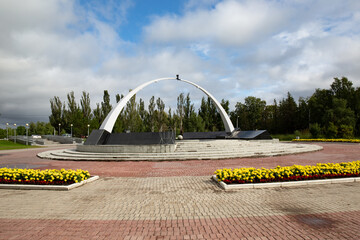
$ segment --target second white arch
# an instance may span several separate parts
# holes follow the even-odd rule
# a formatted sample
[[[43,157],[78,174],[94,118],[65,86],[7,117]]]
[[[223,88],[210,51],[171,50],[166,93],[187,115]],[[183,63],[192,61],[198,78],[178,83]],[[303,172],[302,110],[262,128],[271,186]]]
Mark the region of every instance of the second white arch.
[[[230,133],[234,131],[234,127],[228,115],[219,102],[207,91],[203,88],[196,84],[187,80],[176,78],[161,78],[149,81],[139,86],[130,92],[123,98],[119,102],[111,111],[107,116],[100,127],[100,129],[106,130],[110,133],[112,132],[115,122],[119,115],[126,105],[129,100],[138,92],[145,87],[153,83],[166,80],[175,80],[187,83],[194,86],[199,89],[207,95],[214,103],[220,115],[224,125],[226,132]]]

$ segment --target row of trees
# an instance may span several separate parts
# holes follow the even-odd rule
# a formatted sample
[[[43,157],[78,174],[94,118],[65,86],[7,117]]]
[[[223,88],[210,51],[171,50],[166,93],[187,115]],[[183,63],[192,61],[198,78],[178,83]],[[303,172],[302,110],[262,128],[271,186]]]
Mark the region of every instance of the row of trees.
[[[290,93],[278,102],[274,100],[270,105],[260,98],[249,96],[242,102],[236,103],[234,111],[229,110],[229,101],[222,99],[221,104],[229,115],[235,127],[239,126],[241,130],[267,129],[272,134],[285,134],[292,133],[296,130],[310,131],[313,137],[326,137],[330,138],[343,137],[349,138],[360,134],[360,87],[354,88],[353,83],[345,77],[335,78],[329,89],[317,89],[309,98],[300,97],[297,102]],[[176,109],[166,109],[165,104],[161,98],[151,97],[146,107],[144,102],[141,98],[137,102],[136,95],[130,100],[119,116],[114,127],[114,132],[123,132],[127,130],[134,132],[151,132],[166,131],[171,129],[176,130],[178,134],[182,132],[205,131],[219,131],[224,130],[224,126],[213,102],[208,98],[202,98],[200,108],[196,110],[190,98],[190,94],[182,94],[178,95]],[[62,132],[70,133],[72,124],[73,135],[78,137],[87,135],[88,129],[98,129],[105,118],[113,107],[110,103],[110,94],[105,89],[102,102],[96,104],[95,109],[91,109],[89,93],[82,92],[79,104],[76,100],[73,92],[67,93],[67,101],[63,102],[56,96],[50,100],[51,114],[49,118],[50,123],[30,123],[29,134],[50,134],[57,130],[60,124]],[[115,98],[118,103],[124,96],[117,94]],[[26,129],[20,129],[19,134]]]
[[[182,92],[177,98],[177,107],[175,111],[170,108],[166,111],[165,104],[161,98],[156,99],[153,95],[149,101],[147,108],[145,107],[145,103],[141,98],[137,102],[136,95],[132,97],[120,114],[114,126],[113,132],[122,132],[126,131],[137,132],[158,132],[171,130],[175,130],[179,133],[186,131],[218,131],[223,129],[221,118],[217,111],[215,106],[211,100],[203,98],[200,109],[196,112],[194,105],[191,101],[189,93],[185,96]],[[67,103],[61,101],[59,97],[55,97],[50,100],[51,111],[50,120],[50,124],[56,128],[60,125],[64,131],[69,132],[72,124],[73,126],[73,136],[80,136],[85,134],[88,128],[93,129],[99,128],[101,124],[113,107],[110,103],[110,95],[105,89],[102,102],[96,104],[96,108],[91,111],[89,93],[83,92],[80,101],[78,105],[75,100],[74,92],[67,93]],[[220,103],[229,113],[229,102],[224,100]],[[116,94],[116,102],[118,102],[125,96]]]
[[[50,135],[55,133],[56,131],[52,125],[48,122],[48,123],[37,121],[39,122],[33,123],[35,122],[31,122],[28,127],[28,135]],[[11,136],[15,135],[15,130],[12,126],[7,129],[0,129],[0,139],[5,137],[6,139],[7,135]],[[17,126],[16,129],[16,135],[26,135],[26,126]]]
[[[292,133],[296,130],[309,130],[314,137],[324,136],[329,137],[351,137],[355,134],[359,134],[360,126],[360,88],[354,88],[352,82],[345,78],[335,78],[329,89],[316,89],[312,96],[306,98],[300,97],[297,103],[290,93],[279,102],[275,101],[268,105],[264,100],[251,96],[247,97],[244,102],[238,102],[232,112],[229,108],[229,101],[222,99],[221,104],[228,113],[234,125],[239,127],[243,130],[266,129],[271,133]],[[176,129],[177,133],[197,131],[219,131],[224,130],[223,124],[214,104],[209,98],[202,98],[200,108],[196,111],[190,98],[190,94],[185,95],[181,93],[177,98],[177,106],[174,111],[170,108],[165,112],[165,103],[159,98],[151,97],[147,108],[141,98],[137,102],[136,95],[128,102],[126,107],[121,113],[114,126],[114,132],[122,132],[128,130],[135,132],[152,131],[150,132],[165,131],[171,129]],[[89,124],[93,130],[98,128],[112,108],[109,93],[105,89],[102,102],[96,104],[96,108],[91,110],[89,93],[83,92],[79,104],[76,103],[73,91],[67,95],[67,104],[56,97],[50,100],[51,109],[50,124],[56,128],[60,123],[68,133],[71,123],[75,126],[74,135],[84,135]],[[116,94],[116,103],[121,100],[123,95]]]
[[[296,130],[310,130],[313,137],[319,137],[324,136],[328,138],[350,138],[360,134],[360,87],[354,88],[353,83],[345,77],[340,78],[335,78],[329,89],[316,89],[312,96],[307,98],[300,97],[297,103],[289,92],[278,104],[275,99],[272,105],[266,105],[266,102],[259,98],[251,97],[247,97],[244,103],[236,103],[235,111],[231,112],[231,116],[233,123],[238,116],[240,125],[242,129],[266,129],[273,133],[292,133]]]

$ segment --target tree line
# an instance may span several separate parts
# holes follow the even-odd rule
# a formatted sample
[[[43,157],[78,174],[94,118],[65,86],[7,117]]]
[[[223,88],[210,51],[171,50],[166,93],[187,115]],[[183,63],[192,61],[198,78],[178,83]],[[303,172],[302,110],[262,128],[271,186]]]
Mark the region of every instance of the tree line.
[[[143,99],[136,100],[136,94],[127,102],[126,106],[121,112],[114,125],[113,132],[123,132],[127,131],[134,132],[160,132],[173,130],[179,134],[186,131],[194,132],[192,131],[219,131],[224,129],[223,124],[214,104],[210,99],[203,98],[200,109],[196,111],[194,105],[191,101],[190,94],[181,93],[177,98],[177,105],[174,111],[170,108],[166,110],[165,104],[161,98],[151,97],[146,108],[145,103]],[[56,96],[50,100],[51,114],[49,118],[51,124],[55,129],[60,125],[64,132],[70,132],[70,127],[73,123],[73,136],[82,136],[86,133],[88,128],[93,129],[98,129],[113,107],[110,103],[110,96],[107,90],[104,90],[103,99],[101,103],[97,103],[95,108],[91,110],[89,94],[83,91],[80,100],[80,104],[76,103],[74,92],[67,93],[67,102],[63,102]],[[222,100],[221,105],[229,112],[229,101]],[[117,104],[125,95],[118,94],[115,96]]]
[[[237,102],[234,111],[230,113],[233,123],[238,117],[241,128],[245,130],[252,129],[266,129],[273,134],[286,134],[293,133],[297,130],[304,131],[309,131],[314,138],[324,137],[329,138],[351,138],[360,134],[360,88],[353,87],[353,83],[345,77],[340,78],[335,78],[329,89],[316,89],[311,96],[306,98],[300,97],[297,103],[289,92],[286,98],[284,98],[278,102],[274,100],[273,104],[267,106],[265,101],[255,97],[247,97],[244,103]]]
[[[309,97],[300,97],[297,102],[289,92],[286,97],[278,101],[274,100],[271,104],[267,104],[265,100],[250,95],[242,102],[237,102],[234,110],[230,110],[228,100],[221,99],[221,105],[229,115],[234,126],[244,130],[266,129],[272,134],[291,134],[297,131],[309,131],[314,138],[320,137],[335,138],[349,138],[360,135],[360,87],[354,87],[352,82],[345,77],[334,79],[329,89],[318,89]],[[181,93],[177,98],[176,110],[166,109],[165,104],[161,98],[151,97],[146,107],[143,99],[137,99],[135,94],[120,114],[114,126],[113,132],[122,132],[126,131],[137,132],[157,132],[175,130],[178,134],[184,132],[224,131],[224,127],[220,115],[211,99],[203,97],[199,109],[196,110],[190,98],[190,94]],[[49,123],[30,123],[29,131],[33,134],[45,133],[50,134],[59,129],[59,124],[62,133],[70,133],[72,124],[73,135],[79,137],[87,135],[88,129],[98,129],[113,107],[110,103],[110,95],[105,89],[101,103],[97,103],[95,108],[91,109],[89,93],[83,91],[78,104],[73,91],[68,93],[66,103],[56,96],[50,99],[51,114],[49,118]],[[124,96],[116,93],[115,99],[118,103]]]

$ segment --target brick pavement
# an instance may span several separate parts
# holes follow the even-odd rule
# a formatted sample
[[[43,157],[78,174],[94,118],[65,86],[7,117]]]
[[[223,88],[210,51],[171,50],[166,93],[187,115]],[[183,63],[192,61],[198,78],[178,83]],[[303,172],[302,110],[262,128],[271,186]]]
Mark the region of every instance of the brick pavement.
[[[55,148],[47,148],[13,151],[15,150],[3,151],[0,152],[0,166],[28,166],[43,169],[50,168],[54,168],[58,169],[63,168],[79,168],[89,170],[91,174],[103,176],[126,177],[187,176],[200,176],[211,175],[217,168],[254,167],[260,168],[263,167],[270,168],[278,165],[287,166],[295,164],[312,165],[321,162],[338,162],[360,160],[360,144],[322,143],[315,144],[323,146],[324,150],[316,152],[291,155],[271,157],[216,160],[201,160],[158,162],[148,162],[144,161],[136,162],[105,162],[69,161],[64,161],[41,159],[35,156],[39,152],[50,150]]]
[[[21,164],[71,168],[81,167],[100,174],[101,180],[67,192],[11,190],[0,189],[0,239],[177,239],[360,239],[360,200],[359,183],[350,183],[276,189],[250,189],[225,192],[209,179],[215,168],[237,166],[247,166],[264,167],[298,163],[312,164],[320,160],[330,162],[357,160],[360,152],[359,145],[347,144],[323,144],[325,150],[320,152],[269,158],[236,159],[216,161],[189,161],[172,164],[172,162],[158,163],[104,163],[68,162],[37,159],[32,156],[39,150],[0,152],[0,164]],[[136,174],[136,168],[141,174]],[[146,168],[150,173],[146,174]]]

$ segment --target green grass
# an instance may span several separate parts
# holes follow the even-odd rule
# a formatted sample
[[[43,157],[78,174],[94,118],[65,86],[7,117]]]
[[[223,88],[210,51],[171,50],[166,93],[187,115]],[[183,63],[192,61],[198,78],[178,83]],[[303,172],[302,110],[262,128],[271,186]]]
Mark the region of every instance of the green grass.
[[[0,150],[4,150],[21,149],[32,148],[36,148],[36,146],[32,146],[28,145],[28,146],[22,144],[16,143],[10,141],[4,140],[0,140]]]
[[[311,134],[309,133],[301,133],[299,134],[271,134],[272,137],[276,139],[279,139],[281,141],[290,141],[294,139],[298,136],[301,138],[299,139],[307,139],[311,138]]]

